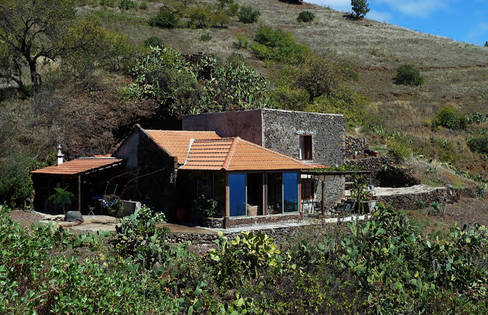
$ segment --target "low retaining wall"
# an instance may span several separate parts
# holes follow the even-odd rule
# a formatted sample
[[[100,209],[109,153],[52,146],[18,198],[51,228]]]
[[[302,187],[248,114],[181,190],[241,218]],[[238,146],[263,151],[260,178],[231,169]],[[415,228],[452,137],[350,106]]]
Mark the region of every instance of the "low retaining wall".
[[[302,217],[300,213],[295,213],[291,214],[286,214],[266,215],[262,216],[242,217],[225,217],[224,224],[225,228],[246,226],[260,224],[265,224],[281,222],[296,222],[301,221]]]
[[[384,201],[391,205],[396,209],[415,210],[423,208],[435,202],[443,203],[448,202],[453,202],[458,201],[459,195],[455,190],[444,187],[430,187],[423,185],[418,185],[410,187],[393,189],[385,188],[377,188],[383,192],[377,193],[377,201]],[[390,190],[391,194],[388,194],[388,190]]]

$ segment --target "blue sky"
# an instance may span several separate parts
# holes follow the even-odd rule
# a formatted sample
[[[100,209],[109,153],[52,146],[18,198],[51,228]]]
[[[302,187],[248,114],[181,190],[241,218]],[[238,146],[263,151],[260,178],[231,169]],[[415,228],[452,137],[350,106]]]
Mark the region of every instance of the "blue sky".
[[[397,25],[418,31],[431,34],[443,36],[456,40],[479,45],[484,45],[485,41],[488,41],[488,0],[369,0],[369,5],[370,11],[367,15],[368,18]],[[350,12],[350,0],[303,0],[310,3],[314,3],[330,7],[337,10]]]

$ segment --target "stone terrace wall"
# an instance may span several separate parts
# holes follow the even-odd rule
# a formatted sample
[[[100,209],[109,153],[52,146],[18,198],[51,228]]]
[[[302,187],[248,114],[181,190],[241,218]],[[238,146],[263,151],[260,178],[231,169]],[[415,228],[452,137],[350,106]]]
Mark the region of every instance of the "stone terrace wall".
[[[399,194],[394,194],[386,196],[378,196],[378,201],[384,201],[391,205],[396,209],[413,210],[417,210],[430,205],[434,202],[445,203],[451,203],[457,201],[459,198],[459,193],[452,189],[445,187],[440,187],[422,191],[411,191],[407,188],[403,188],[405,193]],[[419,187],[420,186],[415,186],[411,188]]]
[[[369,147],[365,138],[358,138],[350,136],[346,136],[345,145],[345,155],[346,159],[352,159],[356,151],[360,155],[358,156],[362,156],[364,151],[369,149]]]

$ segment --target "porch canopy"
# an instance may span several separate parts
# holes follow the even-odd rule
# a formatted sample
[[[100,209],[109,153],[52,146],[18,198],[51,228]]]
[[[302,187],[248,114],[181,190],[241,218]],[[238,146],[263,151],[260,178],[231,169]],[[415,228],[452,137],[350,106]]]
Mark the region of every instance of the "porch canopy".
[[[182,171],[202,171],[217,172],[225,174],[226,189],[225,196],[225,217],[231,217],[282,214],[300,211],[300,170],[305,169],[314,169],[315,167],[277,152],[265,148],[237,137],[217,139],[197,139],[191,142],[184,162],[178,169]]]
[[[36,198],[38,199],[42,195],[47,198],[52,191],[49,183],[54,182],[66,181],[70,182],[76,182],[77,189],[75,189],[77,198],[77,205],[78,211],[81,211],[82,206],[81,202],[82,198],[82,176],[88,175],[114,168],[123,164],[123,160],[111,157],[102,156],[102,157],[94,156],[96,157],[88,157],[80,158],[65,162],[59,165],[46,167],[41,169],[35,170],[31,172],[34,180],[34,185],[41,178],[47,178],[48,185],[35,185],[40,187],[36,189]],[[43,187],[47,187],[47,191],[44,192],[40,191],[41,186]]]

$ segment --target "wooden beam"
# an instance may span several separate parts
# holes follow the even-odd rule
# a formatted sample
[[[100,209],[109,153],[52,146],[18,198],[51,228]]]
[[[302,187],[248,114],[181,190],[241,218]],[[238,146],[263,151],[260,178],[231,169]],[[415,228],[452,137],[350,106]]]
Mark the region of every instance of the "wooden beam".
[[[81,175],[78,175],[78,210],[81,214]]]
[[[325,216],[325,194],[324,189],[325,191],[325,184],[323,179],[321,182],[321,200],[322,198],[321,205],[321,210],[322,216]]]

